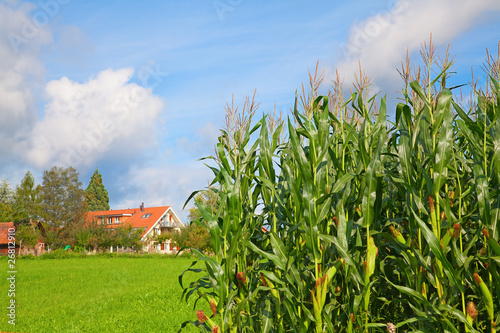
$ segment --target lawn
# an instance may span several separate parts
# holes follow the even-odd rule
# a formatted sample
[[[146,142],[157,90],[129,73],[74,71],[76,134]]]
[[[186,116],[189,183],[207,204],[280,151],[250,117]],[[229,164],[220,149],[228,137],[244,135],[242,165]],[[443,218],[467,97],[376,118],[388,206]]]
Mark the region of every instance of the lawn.
[[[193,259],[183,258],[149,257],[141,258],[119,257],[111,258],[91,256],[87,258],[32,260],[16,260],[16,326],[7,323],[6,308],[9,304],[7,278],[7,260],[0,261],[4,267],[0,284],[1,290],[0,300],[4,310],[0,325],[0,331],[18,332],[177,332],[182,322],[195,319],[195,313],[192,306],[180,301],[181,291],[177,278]],[[194,327],[188,326],[185,332],[197,332]]]

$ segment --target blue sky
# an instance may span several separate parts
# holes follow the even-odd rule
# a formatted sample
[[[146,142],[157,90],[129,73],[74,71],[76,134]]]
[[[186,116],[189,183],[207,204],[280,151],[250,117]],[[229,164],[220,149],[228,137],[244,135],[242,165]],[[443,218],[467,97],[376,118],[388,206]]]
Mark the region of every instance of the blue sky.
[[[320,92],[328,92],[336,68],[350,85],[360,60],[367,74],[374,78],[371,91],[387,93],[390,105],[394,105],[402,84],[397,71],[408,50],[414,62],[419,63],[419,50],[431,33],[438,50],[443,52],[448,44],[455,61],[453,84],[469,83],[471,67],[482,81],[486,47],[496,55],[500,36],[500,2],[495,0],[351,1],[260,1],[238,0],[172,1],[123,1],[44,0],[36,1],[0,0],[0,157],[0,179],[7,179],[14,187],[29,169],[41,183],[43,171],[55,166],[75,166],[85,189],[96,166],[102,174],[114,209],[138,207],[143,201],[146,206],[169,205],[183,218],[182,205],[192,191],[205,187],[211,175],[199,158],[211,155],[219,132],[224,123],[225,105],[234,96],[235,103],[240,105],[257,88],[256,100],[261,103],[258,113],[270,112],[274,107],[287,113],[294,100],[295,91],[308,81],[307,69],[313,69],[317,61],[327,75]]]

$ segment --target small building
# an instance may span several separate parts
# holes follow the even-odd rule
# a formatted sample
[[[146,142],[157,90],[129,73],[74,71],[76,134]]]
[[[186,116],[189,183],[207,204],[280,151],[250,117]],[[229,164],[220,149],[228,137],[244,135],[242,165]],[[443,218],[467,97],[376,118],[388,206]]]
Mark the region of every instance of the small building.
[[[45,246],[42,235],[39,236],[38,242],[34,247],[28,248],[25,247],[20,240],[15,237],[17,230],[13,222],[4,222],[0,224],[0,255],[6,255],[9,253],[9,249],[14,249],[16,254],[29,254],[29,253],[37,255],[41,254],[45,252]],[[44,231],[42,224],[38,221],[31,224],[33,228],[38,228],[43,235]]]
[[[6,255],[8,254],[9,244],[10,242],[10,248],[13,248],[14,250],[18,250],[20,245],[15,242],[15,231],[16,229],[13,222],[3,222],[5,223],[0,223],[0,254],[2,255]],[[10,241],[9,240],[9,236],[13,236]]]
[[[152,207],[145,207],[143,203],[139,208],[99,211],[90,212],[86,213],[86,218],[89,222],[94,221],[109,228],[115,229],[121,226],[132,226],[135,230],[139,229],[143,229],[141,236],[141,241],[144,251],[152,253],[176,253],[178,249],[169,238],[161,242],[154,241],[161,235],[171,234],[175,232],[180,232],[184,225],[180,219],[170,206]],[[123,248],[118,249],[111,247],[110,252],[124,250]]]

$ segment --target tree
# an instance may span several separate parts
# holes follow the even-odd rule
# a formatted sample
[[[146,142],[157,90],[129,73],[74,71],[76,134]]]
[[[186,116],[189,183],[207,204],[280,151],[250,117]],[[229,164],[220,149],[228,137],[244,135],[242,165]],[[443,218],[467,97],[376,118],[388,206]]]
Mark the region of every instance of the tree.
[[[87,206],[88,211],[93,211],[110,210],[108,193],[102,181],[102,175],[99,173],[97,168],[92,176],[88,186],[85,191],[85,199]]]
[[[38,242],[40,235],[40,231],[37,229],[36,224],[26,223],[18,226],[16,232],[16,241],[18,241],[20,246],[20,251],[23,246],[28,248],[28,252],[39,243]]]
[[[204,251],[212,251],[211,240],[211,236],[208,230],[206,221],[203,217],[198,207],[196,205],[188,209],[188,219],[190,223],[177,234],[172,235],[172,240],[180,247],[186,247],[200,249]],[[217,211],[219,197],[217,189],[208,188],[210,189],[199,191],[194,197],[195,201],[205,207],[212,215]]]
[[[40,195],[40,186],[35,186],[35,180],[31,172],[28,170],[21,182],[16,188],[13,198],[12,213],[14,224],[17,228],[16,235],[16,239],[20,244],[20,251],[23,246],[31,250],[38,242],[41,233],[38,227],[38,222],[40,214],[40,204],[41,200]]]
[[[94,220],[90,221],[83,221],[83,223],[79,223],[74,225],[72,229],[72,237],[74,240],[74,245],[91,250],[97,250],[104,247],[104,245],[108,240],[111,236],[111,229],[107,229],[105,225],[100,224],[99,220]]]
[[[194,197],[195,201],[201,203],[204,207],[208,207],[210,212],[213,214],[217,209],[218,205],[218,194],[216,189],[209,188],[208,190],[203,190],[198,192]],[[203,218],[197,206],[196,205],[188,209],[189,213],[188,214],[188,220],[192,222]]]
[[[113,245],[117,247],[132,248],[138,249],[141,245],[141,235],[144,229],[140,228],[136,229],[131,225],[127,225],[116,228],[113,232]]]
[[[212,248],[210,234],[207,228],[201,226],[193,222],[192,222],[178,233],[173,233],[171,236],[172,241],[181,248],[185,247],[198,249],[204,251],[212,251]]]
[[[158,234],[154,233],[154,235],[149,237],[148,240],[149,245],[155,246],[158,244],[160,244],[164,243],[168,240],[172,240],[174,238],[173,237],[172,233],[162,233]]]
[[[47,245],[58,244],[62,245],[65,240],[59,239],[69,234],[64,230],[72,230],[68,226],[83,220],[86,208],[85,207],[84,191],[81,187],[81,183],[78,178],[78,172],[72,167],[66,168],[54,167],[49,171],[45,171],[43,177],[43,182],[41,188],[41,215],[46,225],[46,241]]]
[[[35,179],[29,170],[22,180],[20,185],[17,186],[15,191],[13,208],[14,214],[14,221],[17,226],[28,222],[31,223],[38,220],[40,213],[40,206],[41,200],[40,193],[41,189],[40,186],[35,186]]]
[[[6,203],[0,201],[0,223],[3,222],[10,222],[14,220],[14,213],[10,204]]]
[[[178,233],[173,234],[171,238],[180,248],[185,247],[199,249],[206,251],[212,251],[211,240],[211,236],[208,231],[207,224],[198,207],[196,205],[188,209],[188,216],[189,224]],[[210,188],[206,190],[199,191],[194,197],[195,201],[205,207],[212,215],[216,212],[218,205],[218,190]]]
[[[4,203],[8,203],[12,202],[13,198],[13,194],[14,194],[7,179],[4,179],[0,184],[0,202]]]
[[[47,246],[48,250],[49,250],[55,247],[55,248],[60,247],[64,244],[63,243],[61,236],[61,229],[54,228],[49,225],[47,225],[47,226],[44,237],[44,241]]]
[[[0,222],[9,222],[13,220],[13,211],[12,206],[13,196],[13,192],[8,182],[5,178],[0,184]]]

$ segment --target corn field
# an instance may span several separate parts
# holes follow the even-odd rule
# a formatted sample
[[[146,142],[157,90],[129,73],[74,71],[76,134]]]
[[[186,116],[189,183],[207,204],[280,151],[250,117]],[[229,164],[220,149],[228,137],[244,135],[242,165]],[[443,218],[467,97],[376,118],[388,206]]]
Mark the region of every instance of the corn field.
[[[197,260],[179,278],[185,299],[196,299],[195,311],[203,301],[210,305],[210,313],[198,310],[189,323],[205,332],[500,332],[500,273],[499,223],[500,219],[500,85],[498,79],[498,61],[489,67],[488,88],[484,91],[475,88],[469,103],[463,103],[446,84],[451,64],[447,59],[435,73],[433,55],[430,51],[424,59],[429,63],[427,69],[409,74],[409,64],[400,71],[405,82],[402,101],[396,106],[394,123],[388,121],[385,97],[370,97],[361,83],[345,102],[339,92],[317,97],[315,79],[311,80],[312,92],[297,98],[291,116],[286,120],[271,114],[254,123],[256,104],[249,100],[240,114],[229,110],[228,128],[221,132],[211,167],[214,176],[209,188],[218,196],[216,207],[196,202],[203,218],[196,222],[210,230],[214,254],[208,255],[196,250]],[[182,279],[188,275],[199,278],[186,286]]]

